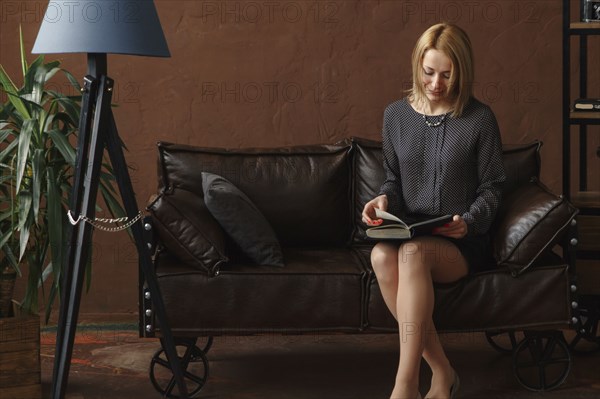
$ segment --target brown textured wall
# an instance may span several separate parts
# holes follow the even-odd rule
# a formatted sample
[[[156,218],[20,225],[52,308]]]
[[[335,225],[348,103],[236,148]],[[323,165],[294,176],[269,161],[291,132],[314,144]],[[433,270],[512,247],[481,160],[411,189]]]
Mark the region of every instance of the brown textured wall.
[[[172,55],[170,60],[124,56],[109,56],[109,74],[116,80],[115,113],[120,133],[129,148],[127,156],[140,208],[156,188],[155,143],[159,140],[200,145],[234,147],[273,146],[334,142],[349,136],[379,138],[383,111],[386,105],[403,95],[403,91],[410,83],[410,53],[417,38],[428,26],[440,21],[455,22],[464,28],[472,38],[476,55],[476,96],[493,107],[499,122],[504,143],[528,142],[536,138],[544,140],[542,180],[557,192],[561,192],[561,0],[523,1],[355,1],[201,1],[157,0],[156,4]],[[112,235],[97,232],[94,237],[95,261],[92,290],[83,300],[82,312],[136,312],[137,267],[135,251],[124,234]],[[18,24],[22,23],[27,50],[32,48],[47,2],[0,0],[0,61],[14,75],[18,73]],[[84,76],[85,60],[83,55],[60,56],[64,66],[78,76]],[[592,94],[599,97],[597,69]],[[591,57],[592,65],[599,63],[598,50]],[[594,152],[599,142],[596,134],[590,150]],[[590,171],[598,169],[598,158],[594,158]]]

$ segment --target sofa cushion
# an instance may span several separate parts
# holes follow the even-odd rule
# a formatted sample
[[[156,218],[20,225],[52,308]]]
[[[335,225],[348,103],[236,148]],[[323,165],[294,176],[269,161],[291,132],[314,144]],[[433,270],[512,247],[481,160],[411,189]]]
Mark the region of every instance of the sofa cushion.
[[[564,328],[569,325],[571,316],[569,307],[564,305],[569,301],[569,287],[568,264],[536,267],[516,279],[505,269],[479,273],[462,280],[456,284],[435,286],[435,301],[433,319],[438,332],[509,330],[536,328]],[[398,324],[386,307],[374,275],[369,285],[370,293],[367,305],[367,313],[369,325],[368,331],[398,331]]]
[[[512,277],[510,271],[505,268],[476,273],[451,284],[434,284],[435,305],[433,317],[438,332],[469,331],[482,331],[554,326],[563,327],[570,323],[570,307],[564,305],[568,300],[570,282],[568,267],[559,256],[549,256],[544,259],[543,265],[538,265],[516,278]],[[367,326],[365,331],[398,331],[398,324],[385,304],[375,273],[371,273],[367,283],[367,297],[365,308]],[[370,259],[371,246],[362,246],[357,248],[357,253],[370,269]]]
[[[269,223],[248,197],[241,191],[225,178],[211,173],[202,172],[202,182],[205,205],[223,228],[235,242],[245,255],[257,265],[284,266],[281,248],[273,230]]]
[[[551,248],[562,236],[568,225],[578,212],[565,198],[554,195],[544,186],[535,179],[532,181],[515,189],[504,197],[496,218],[496,222],[492,230],[492,239],[495,257],[499,265],[508,267],[514,275],[520,274],[527,269],[546,248]]]
[[[351,148],[350,144],[305,146],[268,149],[250,149],[236,150],[194,147],[164,143],[159,143],[159,189],[183,188],[203,196],[201,172],[210,172],[226,178],[247,195],[271,224],[282,246],[343,246],[349,242],[351,230],[351,189],[350,154]]]
[[[201,196],[179,188],[161,193],[146,209],[151,213],[155,229],[162,243],[172,252],[177,254],[180,260],[208,274],[212,275],[218,268],[220,264],[228,260],[225,254],[225,233],[208,210]]]
[[[188,266],[182,264],[167,253],[161,253],[156,262],[156,270],[171,328],[174,334],[182,336],[189,334],[193,336],[204,335],[287,332],[358,331],[362,325],[364,289],[366,270],[353,251],[342,248],[317,249],[289,248],[283,248],[286,267],[282,268],[230,263],[222,266],[219,275],[211,278]]]

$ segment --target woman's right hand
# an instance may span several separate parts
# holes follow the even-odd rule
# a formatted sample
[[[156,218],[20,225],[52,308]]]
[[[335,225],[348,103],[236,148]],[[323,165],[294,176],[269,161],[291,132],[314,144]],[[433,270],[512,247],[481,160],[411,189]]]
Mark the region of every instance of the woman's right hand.
[[[379,225],[384,221],[381,219],[376,218],[375,208],[385,211],[387,211],[388,203],[387,196],[384,194],[377,197],[366,203],[363,209],[362,216],[362,220],[365,224],[373,226]]]

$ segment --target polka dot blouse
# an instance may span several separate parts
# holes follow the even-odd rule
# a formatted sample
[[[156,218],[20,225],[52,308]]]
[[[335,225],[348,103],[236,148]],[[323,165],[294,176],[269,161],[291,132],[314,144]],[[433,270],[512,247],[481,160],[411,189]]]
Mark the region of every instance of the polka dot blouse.
[[[406,98],[388,105],[384,115],[383,136],[383,152],[386,177],[379,194],[387,194],[390,212],[400,214],[422,214],[435,216],[444,214],[461,215],[468,226],[468,235],[481,235],[488,231],[500,202],[502,186],[505,176],[502,159],[502,145],[496,118],[489,107],[473,98],[465,108],[461,117],[455,118],[448,114],[436,116],[425,116],[415,111]]]

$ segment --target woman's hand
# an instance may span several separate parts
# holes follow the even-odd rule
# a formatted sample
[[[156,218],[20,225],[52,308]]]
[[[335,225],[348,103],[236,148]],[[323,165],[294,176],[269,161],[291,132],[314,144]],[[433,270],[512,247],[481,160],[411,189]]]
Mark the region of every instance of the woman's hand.
[[[441,235],[457,239],[462,238],[467,234],[468,228],[467,224],[462,217],[458,215],[453,215],[453,221],[441,227],[436,228],[433,230],[433,234]]]
[[[366,203],[363,209],[362,215],[362,219],[363,223],[371,226],[375,226],[379,225],[384,221],[381,219],[376,219],[375,207],[386,212],[388,205],[387,197],[385,194],[377,197]]]

